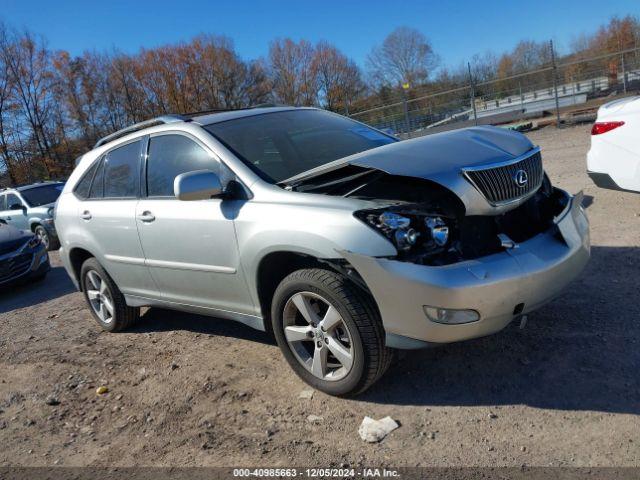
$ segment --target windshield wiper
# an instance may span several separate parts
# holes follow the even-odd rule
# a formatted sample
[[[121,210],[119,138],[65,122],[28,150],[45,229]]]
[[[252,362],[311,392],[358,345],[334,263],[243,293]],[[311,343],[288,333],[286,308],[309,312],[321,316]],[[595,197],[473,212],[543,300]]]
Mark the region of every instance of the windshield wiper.
[[[373,169],[368,169],[361,171],[353,172],[343,176],[335,177],[335,171],[327,174],[310,178],[304,179],[297,183],[288,187],[288,189],[295,190],[301,192],[309,192],[321,190],[330,190],[336,187],[353,182],[364,177],[370,176],[372,174],[380,174],[383,172]]]

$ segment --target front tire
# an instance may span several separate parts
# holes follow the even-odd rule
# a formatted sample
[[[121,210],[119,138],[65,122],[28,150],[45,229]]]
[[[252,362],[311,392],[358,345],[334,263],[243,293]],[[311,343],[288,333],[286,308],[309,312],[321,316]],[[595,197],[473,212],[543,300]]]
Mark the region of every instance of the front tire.
[[[95,319],[103,330],[111,332],[121,331],[133,325],[139,319],[140,309],[127,306],[124,296],[108,274],[95,258],[89,258],[82,264],[81,273],[82,289],[88,305]]]
[[[34,230],[34,234],[38,237],[47,250],[48,251],[57,250],[60,246],[57,240],[52,239],[46,229],[41,225],[37,225]]]
[[[363,392],[382,376],[390,364],[392,353],[384,344],[385,336],[378,310],[371,296],[343,276],[333,271],[321,269],[304,269],[293,272],[282,281],[274,293],[271,316],[273,329],[277,342],[290,366],[306,383],[330,395],[347,396]]]

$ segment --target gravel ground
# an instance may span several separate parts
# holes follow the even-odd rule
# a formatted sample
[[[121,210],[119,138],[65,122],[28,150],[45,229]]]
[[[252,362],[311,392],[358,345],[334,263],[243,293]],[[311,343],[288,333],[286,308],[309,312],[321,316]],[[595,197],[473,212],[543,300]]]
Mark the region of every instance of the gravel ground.
[[[0,293],[0,465],[33,465],[318,466],[360,465],[431,466],[516,466],[525,465],[606,466],[640,466],[640,301],[640,196],[597,189],[584,173],[589,126],[559,130],[548,128],[529,135],[542,146],[547,169],[554,183],[573,192],[584,189],[592,228],[593,258],[586,272],[562,297],[530,316],[525,330],[512,325],[498,335],[437,349],[401,353],[385,377],[365,394],[354,400],[336,399],[315,391],[311,399],[298,398],[305,385],[292,373],[268,336],[232,322],[155,309],[147,310],[136,330],[117,334],[101,333],[79,294],[75,292],[55,253],[51,256],[55,267],[44,282]],[[380,444],[366,444],[358,438],[357,428],[365,415],[379,418],[389,415],[401,425]],[[109,393],[98,396],[95,388],[105,385]],[[310,423],[309,414],[321,417]]]

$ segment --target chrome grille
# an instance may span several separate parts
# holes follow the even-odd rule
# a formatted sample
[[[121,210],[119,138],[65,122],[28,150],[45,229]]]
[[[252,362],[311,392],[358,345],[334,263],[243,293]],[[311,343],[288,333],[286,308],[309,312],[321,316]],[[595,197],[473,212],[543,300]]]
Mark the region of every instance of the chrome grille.
[[[33,253],[25,253],[4,260],[0,260],[0,283],[22,275],[27,272],[31,265],[33,257]]]
[[[529,153],[526,157],[509,162],[495,165],[463,169],[464,175],[486,198],[494,206],[505,204],[515,201],[534,193],[542,183],[544,174],[540,150],[536,149],[533,153]],[[519,171],[525,171],[527,178],[526,185],[522,186],[515,181]]]

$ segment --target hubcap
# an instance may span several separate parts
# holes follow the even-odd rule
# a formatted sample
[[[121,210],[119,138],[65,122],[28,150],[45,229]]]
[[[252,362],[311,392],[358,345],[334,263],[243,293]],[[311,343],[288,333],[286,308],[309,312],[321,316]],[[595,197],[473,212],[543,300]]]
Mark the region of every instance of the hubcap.
[[[94,270],[87,271],[85,285],[86,291],[89,302],[93,310],[100,320],[106,324],[112,323],[113,319],[114,311],[112,298],[106,283],[102,278],[99,273]]]
[[[336,381],[344,378],[352,368],[354,350],[352,338],[346,324],[338,311],[328,300],[312,292],[299,292],[290,297],[285,305],[283,313],[284,333],[289,346],[300,364],[318,378],[330,381]]]

